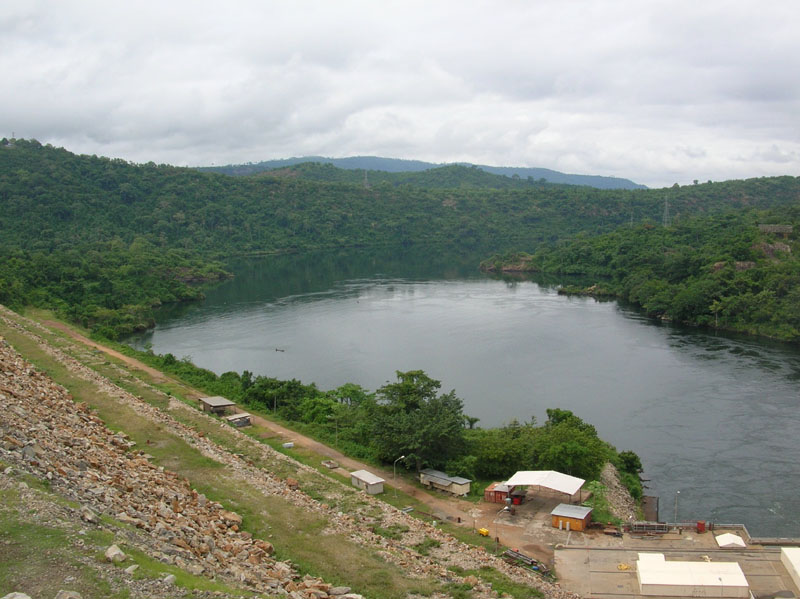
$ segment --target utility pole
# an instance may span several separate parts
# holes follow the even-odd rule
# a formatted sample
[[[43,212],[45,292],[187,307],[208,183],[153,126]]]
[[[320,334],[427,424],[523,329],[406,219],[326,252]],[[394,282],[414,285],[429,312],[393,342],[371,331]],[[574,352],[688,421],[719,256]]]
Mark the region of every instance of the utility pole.
[[[400,457],[395,460],[394,459],[393,468],[393,482],[395,497],[397,497],[397,487],[395,479],[396,479],[396,465],[398,461],[405,459],[406,455],[401,455]]]

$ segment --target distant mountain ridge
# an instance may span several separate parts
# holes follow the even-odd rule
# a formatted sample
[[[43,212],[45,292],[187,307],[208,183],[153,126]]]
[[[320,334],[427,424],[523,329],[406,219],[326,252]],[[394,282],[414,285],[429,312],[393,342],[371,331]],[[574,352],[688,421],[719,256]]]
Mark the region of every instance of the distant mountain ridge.
[[[245,164],[205,167],[198,167],[198,170],[220,173],[237,176],[246,176],[274,169],[289,167],[305,163],[313,163],[330,164],[338,168],[349,170],[381,171],[395,173],[424,171],[454,164],[466,166],[474,166],[486,172],[511,178],[515,176],[526,180],[530,178],[537,181],[543,179],[549,183],[588,186],[600,189],[647,189],[645,186],[624,178],[590,175],[568,174],[545,168],[517,167],[503,167],[484,165],[474,165],[470,163],[433,163],[421,161],[371,156],[357,156],[342,158],[332,158],[320,156],[305,156],[263,161]]]

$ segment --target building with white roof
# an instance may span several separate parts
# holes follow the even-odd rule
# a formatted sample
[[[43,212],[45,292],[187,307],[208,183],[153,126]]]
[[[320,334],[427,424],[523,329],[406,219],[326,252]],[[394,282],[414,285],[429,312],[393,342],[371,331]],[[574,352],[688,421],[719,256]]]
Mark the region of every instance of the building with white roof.
[[[383,492],[384,479],[366,470],[359,470],[351,473],[351,484],[355,487],[363,490],[370,494],[378,494]]]
[[[585,480],[555,471],[517,471],[505,484],[512,487],[517,486],[534,486],[543,487],[563,493],[572,497],[580,490],[585,482]]]
[[[800,547],[781,547],[781,562],[786,568],[790,576],[797,587],[800,588]]]
[[[734,562],[705,562],[667,561],[662,553],[638,553],[637,574],[641,594],[647,596],[747,598],[750,596],[749,585],[738,563]]]

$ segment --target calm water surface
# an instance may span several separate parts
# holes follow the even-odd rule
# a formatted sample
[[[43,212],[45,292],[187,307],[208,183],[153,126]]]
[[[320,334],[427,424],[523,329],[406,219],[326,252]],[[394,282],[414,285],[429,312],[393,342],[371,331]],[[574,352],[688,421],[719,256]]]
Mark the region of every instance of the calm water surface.
[[[489,427],[533,416],[541,423],[549,406],[569,409],[596,426],[601,436],[621,449],[632,449],[641,456],[652,493],[661,496],[661,519],[673,519],[675,493],[680,489],[679,518],[745,523],[753,535],[800,536],[800,410],[800,353],[796,349],[757,340],[659,325],[616,303],[563,297],[543,282],[494,280],[475,272],[476,257],[456,260],[390,252],[385,255],[292,256],[235,264],[236,279],[208,292],[205,302],[164,313],[156,329],[131,341],[136,347],[151,344],[154,351],[187,358],[218,373],[246,370],[279,378],[296,378],[326,390],[351,381],[373,390],[394,378],[396,370],[422,369],[464,399],[466,413],[481,418],[479,425]]]

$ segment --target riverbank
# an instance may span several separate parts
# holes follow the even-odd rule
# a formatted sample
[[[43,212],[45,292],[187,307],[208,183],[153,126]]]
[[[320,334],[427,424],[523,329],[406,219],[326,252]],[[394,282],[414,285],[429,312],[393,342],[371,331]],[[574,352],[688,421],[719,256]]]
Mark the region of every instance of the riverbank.
[[[13,315],[4,312],[0,328],[0,391],[10,416],[0,422],[0,491],[3,497],[0,519],[21,529],[34,526],[41,540],[59,529],[67,533],[63,547],[44,549],[19,561],[21,548],[32,549],[30,543],[6,545],[8,559],[0,563],[0,574],[12,572],[15,589],[30,591],[35,596],[59,587],[85,591],[85,596],[149,598],[210,597],[234,598],[254,589],[253,584],[277,585],[305,599],[356,599],[359,591],[370,597],[399,597],[400,588],[436,589],[437,596],[461,597],[457,591],[467,589],[473,598],[492,599],[504,591],[518,599],[531,597],[531,586],[556,599],[604,595],[611,589],[621,597],[636,595],[632,570],[602,570],[603,563],[633,563],[638,551],[662,551],[676,558],[709,555],[714,559],[739,559],[753,591],[762,595],[793,588],[774,551],[751,543],[741,552],[715,549],[713,534],[667,534],[654,539],[606,536],[599,530],[583,533],[554,530],[542,505],[563,499],[542,496],[521,506],[516,514],[497,513],[497,505],[483,504],[476,525],[484,524],[501,543],[536,557],[550,555],[561,583],[556,587],[527,571],[493,558],[486,550],[459,543],[441,523],[420,520],[276,451],[152,385],[133,363],[121,362]],[[226,546],[214,541],[220,556],[231,553],[228,565],[217,572],[207,558],[197,560],[190,530],[202,502],[224,522]],[[265,552],[260,558],[278,578],[248,579],[252,552],[236,551],[237,543],[251,544]],[[92,559],[113,543],[119,543],[129,557],[117,568]],[[380,567],[381,582],[371,593],[359,573]],[[11,352],[6,340],[12,340],[40,363],[35,367]],[[67,383],[72,397],[49,381],[51,375]],[[111,590],[93,593],[92,578],[97,577]],[[47,564],[49,576],[31,576],[32,569]],[[255,436],[268,441],[269,432],[255,426]],[[244,558],[240,578],[228,576]],[[391,572],[406,576],[404,588]],[[162,374],[162,385],[179,385]],[[64,508],[59,496],[75,503]],[[135,564],[140,568],[129,574],[125,569]],[[143,518],[147,509],[156,510],[150,518]],[[103,421],[110,422],[116,430],[105,429]],[[380,562],[363,562],[377,554]],[[125,470],[114,470],[121,459]],[[285,438],[271,438],[276,446]]]
[[[294,446],[311,451],[316,456],[333,460],[352,471],[366,469],[390,481],[389,485],[424,504],[428,513],[435,519],[444,520],[466,527],[473,521],[473,528],[488,526],[493,521],[490,508],[477,522],[472,514],[476,504],[422,489],[416,480],[408,482],[409,474],[396,476],[397,471],[356,460],[317,440],[276,422],[268,414],[249,408],[254,423],[277,434],[280,444],[291,442]],[[60,331],[80,343],[96,349],[136,370],[146,373],[152,381],[162,385],[169,384],[171,389],[198,406],[196,400],[208,394],[192,388],[131,356],[89,339],[64,323],[43,319],[42,324]],[[602,471],[600,480],[607,490],[606,496],[611,513],[624,523],[637,518],[638,509],[628,490],[621,482],[619,473],[613,464],[606,463]],[[508,543],[520,545],[522,540],[511,538]],[[543,554],[552,560],[552,547]],[[348,471],[342,468],[337,471],[349,477]]]
[[[364,494],[290,458],[153,387],[134,370],[113,363],[29,321],[4,311],[2,321],[4,378],[2,392],[18,409],[3,424],[5,438],[0,459],[11,466],[10,476],[20,471],[39,480],[49,480],[48,486],[100,514],[119,541],[158,563],[193,570],[192,577],[224,579],[226,583],[256,590],[277,584],[300,592],[309,581],[302,573],[323,577],[327,582],[310,582],[320,599],[343,584],[372,597],[403,597],[412,590],[450,594],[448,584],[466,585],[473,597],[490,599],[498,589],[523,599],[532,587],[555,599],[575,597],[533,574],[509,565],[477,547],[461,543],[441,528]],[[234,515],[226,516],[228,529],[237,527],[246,546],[259,539],[273,547],[283,566],[262,555],[261,562],[269,569],[283,568],[285,574],[253,577],[243,564],[242,579],[232,565],[242,559],[249,563],[255,552],[216,542],[221,570],[209,562],[201,543],[212,549],[206,538],[187,535],[201,493],[207,505]],[[85,412],[86,417],[69,415],[73,400],[39,371],[42,366],[62,380],[76,400],[84,400],[95,413]],[[166,483],[133,484],[143,474],[166,477],[179,487],[159,493]],[[72,430],[70,426],[103,426],[103,420],[126,430],[126,437],[113,432]],[[9,348],[7,340],[19,346],[43,365],[34,369]],[[136,462],[145,470],[115,474],[107,458],[115,463]],[[143,494],[141,501],[117,490],[117,484]],[[151,533],[141,537],[125,533],[126,525]],[[86,447],[64,445],[68,439],[89,439]],[[169,518],[185,522],[180,530],[169,528]],[[26,581],[25,568],[20,565],[16,580]],[[28,431],[24,440],[14,431]],[[35,459],[25,458],[29,446]],[[307,533],[317,530],[312,543]],[[266,431],[250,431],[260,436]]]

